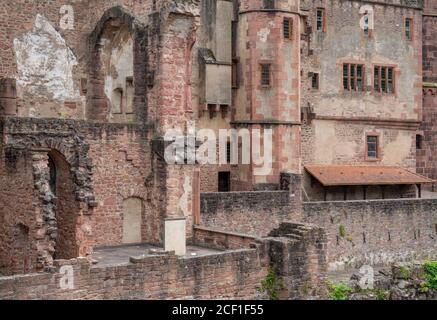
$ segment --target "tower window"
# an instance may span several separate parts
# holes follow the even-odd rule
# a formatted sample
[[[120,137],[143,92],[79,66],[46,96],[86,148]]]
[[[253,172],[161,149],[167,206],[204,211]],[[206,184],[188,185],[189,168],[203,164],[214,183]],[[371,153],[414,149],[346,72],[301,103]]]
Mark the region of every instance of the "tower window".
[[[421,150],[423,146],[423,136],[421,135],[416,135],[416,148],[417,150]]]
[[[364,16],[364,26],[363,24],[364,34],[367,36],[369,36],[369,15],[366,13]]]
[[[290,18],[284,18],[283,23],[283,34],[285,39],[289,39],[290,40],[292,39],[293,29],[293,20]]]
[[[317,73],[313,73],[311,77],[311,82],[312,88],[318,90],[319,88],[319,74]]]
[[[316,29],[317,31],[321,31],[325,32],[325,23],[326,25],[325,17],[325,10],[320,8],[321,9],[317,9],[316,18]]]
[[[269,87],[271,84],[271,65],[269,64],[261,64],[261,85],[265,87]]]
[[[367,157],[371,159],[377,159],[378,157],[378,136],[370,135],[368,135],[366,139],[368,140],[366,141],[367,147]]]
[[[231,162],[231,143],[229,142],[227,142],[226,151],[226,155],[227,163],[230,164]]]
[[[413,22],[411,18],[406,18],[405,21],[405,33],[406,39],[411,41],[413,37],[412,36],[412,32]]]

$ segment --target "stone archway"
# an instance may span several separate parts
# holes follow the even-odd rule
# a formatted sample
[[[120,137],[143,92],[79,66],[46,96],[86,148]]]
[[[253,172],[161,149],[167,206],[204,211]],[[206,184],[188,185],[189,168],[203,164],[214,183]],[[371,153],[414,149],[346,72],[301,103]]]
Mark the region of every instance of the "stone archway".
[[[91,120],[119,122],[130,122],[134,120],[146,120],[147,112],[144,107],[145,93],[147,89],[146,80],[147,58],[146,48],[147,42],[147,33],[145,27],[138,22],[134,17],[117,6],[106,11],[89,37],[89,42],[91,50],[90,57],[91,57],[89,75],[90,74],[87,97],[87,118]]]

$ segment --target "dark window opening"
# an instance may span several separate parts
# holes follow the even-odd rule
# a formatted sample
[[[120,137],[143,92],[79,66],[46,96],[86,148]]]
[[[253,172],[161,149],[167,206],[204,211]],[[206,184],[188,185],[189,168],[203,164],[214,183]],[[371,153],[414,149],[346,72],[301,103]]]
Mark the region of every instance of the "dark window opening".
[[[232,63],[232,87],[234,88],[238,88],[238,81],[239,83],[238,76],[238,62],[234,60]]]
[[[325,14],[324,9],[319,9],[317,10],[316,25],[316,30],[319,31],[326,31],[324,30],[325,20]]]
[[[412,20],[411,18],[407,18],[406,20],[405,18],[405,35],[407,40],[412,40]]]
[[[416,135],[416,148],[417,150],[421,150],[422,149],[423,141],[423,136],[421,135]]]
[[[374,91],[377,92],[382,93],[386,93],[390,94],[395,92],[394,84],[394,68],[392,67],[386,67],[376,66],[374,69]]]
[[[283,35],[285,39],[292,39],[293,29],[293,20],[290,18],[284,18],[283,23]]]
[[[349,91],[364,91],[364,67],[363,65],[353,64],[343,64],[343,84],[344,90]]]
[[[378,136],[367,136],[367,157],[370,158],[374,158],[374,159],[378,158]]]
[[[264,86],[270,86],[271,84],[271,65],[269,64],[262,64],[261,67],[261,85]]]
[[[230,172],[219,172],[218,175],[218,191],[221,192],[229,192],[230,190]]]
[[[264,9],[275,9],[275,0],[263,0],[263,5]]]
[[[226,151],[227,163],[230,164],[231,162],[231,143],[229,142],[228,141]]]
[[[313,89],[319,89],[319,74],[317,73],[313,73],[311,77],[311,84]]]
[[[56,186],[57,178],[56,167],[54,162],[52,158],[49,155],[48,159],[49,175],[49,185],[51,190],[54,195],[56,195],[56,190],[57,184]]]
[[[364,23],[363,27],[364,31],[364,33],[367,37],[369,34],[369,15],[366,13],[364,16]]]

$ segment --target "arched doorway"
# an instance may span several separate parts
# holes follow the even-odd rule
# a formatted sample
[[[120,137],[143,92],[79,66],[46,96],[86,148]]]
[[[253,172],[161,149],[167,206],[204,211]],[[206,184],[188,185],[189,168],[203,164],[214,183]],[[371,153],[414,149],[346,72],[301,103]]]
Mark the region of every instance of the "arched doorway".
[[[123,231],[122,244],[142,243],[142,220],[144,208],[142,199],[137,198],[129,198],[123,201]]]
[[[87,93],[87,119],[115,122],[129,122],[140,119],[145,119],[147,111],[143,107],[143,102],[138,97],[139,93],[142,97],[147,88],[145,73],[147,66],[147,51],[145,46],[147,38],[147,32],[141,25],[136,23],[136,19],[120,7],[115,7],[106,11],[90,35],[91,63],[89,82]]]
[[[70,259],[75,258],[79,255],[78,248],[78,244],[76,238],[76,231],[77,217],[79,209],[75,196],[75,190],[69,163],[65,159],[59,152],[53,150],[49,152],[49,159],[48,164],[50,172],[50,187],[55,197],[55,208],[57,224],[57,235],[55,248],[54,259]]]

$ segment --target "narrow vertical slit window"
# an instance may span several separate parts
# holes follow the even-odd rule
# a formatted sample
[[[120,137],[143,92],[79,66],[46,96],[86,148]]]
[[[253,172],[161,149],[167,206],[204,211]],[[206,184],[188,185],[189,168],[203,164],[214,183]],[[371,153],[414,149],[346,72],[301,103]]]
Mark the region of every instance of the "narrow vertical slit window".
[[[325,10],[323,9],[317,9],[316,18],[316,30],[319,31],[325,31]]]
[[[406,18],[405,21],[405,33],[406,39],[411,41],[412,39],[412,19],[410,18]]]
[[[380,69],[377,67],[375,67],[374,72],[374,89],[376,92],[380,92],[380,71],[379,73]]]
[[[343,67],[343,84],[344,90],[349,90],[349,66],[348,64],[344,64]]]
[[[371,159],[377,159],[378,157],[378,136],[374,136],[371,135],[367,136],[367,157]]]
[[[261,85],[265,87],[269,87],[271,84],[271,65],[269,64],[261,64]]]
[[[284,39],[292,40],[293,28],[293,20],[290,18],[284,18],[283,23],[283,33]]]
[[[366,13],[363,18],[364,20],[363,27],[365,36],[369,36],[369,15]]]
[[[318,90],[319,88],[319,74],[317,73],[313,73],[312,77],[311,78],[312,88]]]
[[[363,83],[363,66],[359,65],[358,64],[356,68],[357,86],[357,91],[363,91],[364,88]]]

